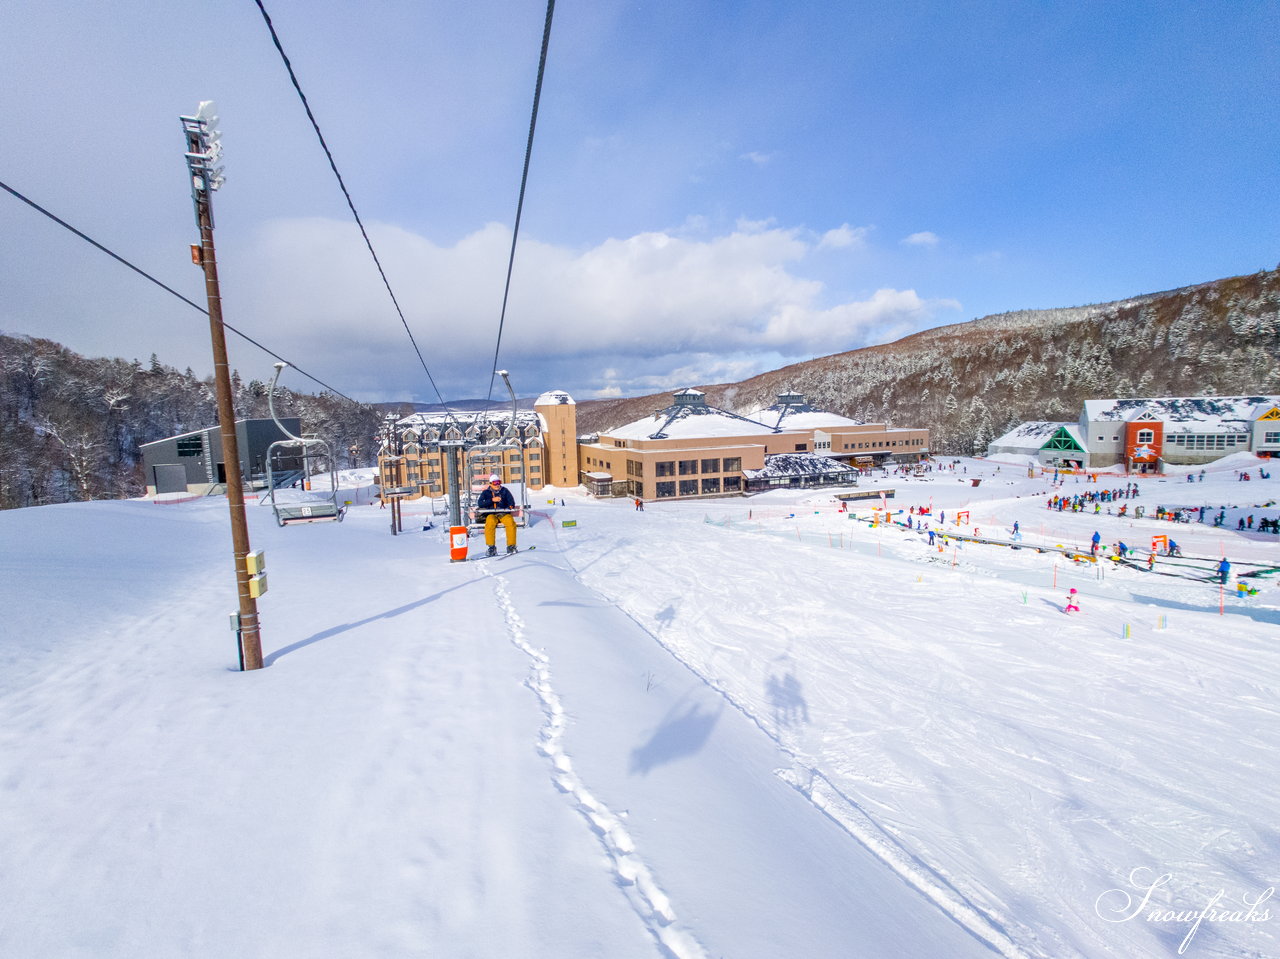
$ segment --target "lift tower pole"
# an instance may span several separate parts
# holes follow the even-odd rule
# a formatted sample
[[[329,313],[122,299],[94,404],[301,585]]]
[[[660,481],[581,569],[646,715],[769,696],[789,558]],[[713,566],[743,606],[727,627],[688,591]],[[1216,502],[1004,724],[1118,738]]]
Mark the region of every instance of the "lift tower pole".
[[[455,526],[462,525],[462,517],[460,492],[460,486],[462,482],[459,453],[463,443],[459,442],[439,443],[446,453],[446,467],[448,471],[448,489],[450,525]]]
[[[211,193],[223,184],[222,168],[214,166],[222,154],[213,103],[206,101],[201,103],[195,116],[181,118],[187,146],[186,158],[190,174],[192,193],[201,241],[198,251],[193,247],[193,256],[204,271],[212,342],[217,403],[233,543],[239,610],[238,630],[243,670],[255,670],[263,667],[257,604],[250,591],[247,557],[250,551],[233,402],[214,246]]]

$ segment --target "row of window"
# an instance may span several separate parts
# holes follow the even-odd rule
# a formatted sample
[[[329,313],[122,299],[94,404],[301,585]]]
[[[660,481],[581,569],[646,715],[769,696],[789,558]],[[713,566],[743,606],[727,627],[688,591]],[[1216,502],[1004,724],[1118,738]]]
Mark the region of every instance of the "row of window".
[[[442,473],[438,471],[428,471],[425,475],[425,482],[419,471],[411,467],[405,471],[406,485],[419,485],[426,484],[438,488],[442,482]],[[540,475],[540,466],[530,466],[529,470],[531,481],[535,483],[541,482]],[[506,473],[514,478],[518,478],[524,471],[518,466],[508,466],[504,468]],[[388,470],[384,475],[382,481],[384,485],[397,485],[394,472]],[[477,480],[488,474],[476,474],[472,481]]]
[[[666,481],[655,483],[656,498],[673,498],[677,496],[692,496],[725,493],[737,493],[742,491],[742,477],[737,476],[729,477],[707,477],[675,481]]]
[[[843,450],[864,449],[878,449],[894,447],[917,446],[923,445],[923,438],[886,441],[850,443],[843,444]],[[830,443],[825,446],[820,448],[830,448]]]
[[[1165,438],[1170,445],[1183,447],[1190,450],[1223,450],[1235,446],[1247,446],[1250,438],[1245,434],[1218,434],[1214,435],[1196,434],[1174,434]],[[1280,433],[1265,435],[1276,436],[1280,440]]]
[[[685,476],[702,474],[727,473],[740,472],[742,468],[741,463],[741,457],[695,459],[675,461],[660,461],[655,464],[655,475],[660,477],[678,475]]]
[[[431,471],[426,474],[428,483],[437,484],[442,480],[442,474],[438,471]],[[522,468],[518,466],[508,466],[505,471],[512,476],[518,476],[522,474]],[[540,466],[531,466],[529,470],[531,476],[535,482],[538,481],[538,477],[532,474],[540,474]],[[487,473],[481,473],[473,476],[473,482],[481,479],[488,475]],[[411,473],[410,476],[415,475]]]
[[[688,476],[742,472],[742,457],[715,458],[660,461],[654,462],[654,473],[655,477]],[[920,446],[924,441],[918,438],[913,440],[901,440],[854,443],[844,443],[844,449],[881,449],[906,446]],[[644,461],[627,459],[626,472],[628,477],[644,478]],[[587,456],[584,464],[590,468],[612,468],[610,461]],[[830,443],[819,443],[817,449],[830,449]],[[796,449],[801,452],[807,450],[807,444],[797,444]]]
[[[421,452],[420,448],[413,444],[405,445],[404,451],[404,455],[409,456],[421,456]],[[423,461],[432,466],[440,466],[444,459],[438,455],[432,455],[425,458]],[[526,451],[525,456],[529,462],[538,462],[540,459],[540,453]],[[519,456],[513,455],[511,459],[520,460]]]
[[[663,461],[655,461],[655,477],[681,476],[694,476],[712,474],[741,472],[742,466],[742,457],[712,458]],[[644,461],[629,459],[626,462],[626,476],[643,479],[644,475]],[[587,457],[584,463],[589,467],[604,467],[611,468],[609,461]]]
[[[518,465],[512,465],[508,464],[501,467],[493,466],[487,466],[473,471],[472,481],[486,479],[491,473],[504,471],[509,474],[518,474],[522,472],[523,468]],[[540,465],[532,465],[528,468],[530,473],[536,473],[540,472]]]

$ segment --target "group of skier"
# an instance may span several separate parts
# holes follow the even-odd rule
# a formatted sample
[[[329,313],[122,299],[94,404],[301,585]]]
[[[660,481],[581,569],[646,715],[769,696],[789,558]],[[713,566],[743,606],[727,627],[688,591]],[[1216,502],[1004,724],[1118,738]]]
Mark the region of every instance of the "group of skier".
[[[1056,494],[1047,501],[1048,510],[1080,512],[1089,504],[1094,504],[1100,512],[1100,504],[1109,503],[1123,499],[1137,498],[1139,494],[1137,484],[1129,484],[1128,486],[1116,489],[1107,489],[1066,496]]]

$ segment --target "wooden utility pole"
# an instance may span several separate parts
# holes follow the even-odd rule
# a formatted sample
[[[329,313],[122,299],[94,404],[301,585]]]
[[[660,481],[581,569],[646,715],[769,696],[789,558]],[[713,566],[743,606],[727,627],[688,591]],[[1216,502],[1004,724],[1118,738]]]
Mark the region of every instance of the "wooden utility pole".
[[[196,117],[181,117],[187,140],[187,160],[192,182],[192,193],[200,232],[199,263],[204,271],[213,352],[216,395],[233,545],[235,572],[239,602],[239,635],[243,670],[255,670],[263,667],[260,631],[256,601],[250,592],[247,558],[250,551],[233,402],[214,246],[211,193],[221,185],[221,171],[213,166],[220,153],[211,103],[202,103]]]

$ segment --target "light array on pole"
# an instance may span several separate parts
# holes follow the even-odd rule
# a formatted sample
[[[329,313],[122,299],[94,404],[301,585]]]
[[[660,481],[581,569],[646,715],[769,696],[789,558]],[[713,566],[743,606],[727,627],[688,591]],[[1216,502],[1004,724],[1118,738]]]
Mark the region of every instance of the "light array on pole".
[[[187,151],[185,155],[191,178],[193,201],[199,206],[202,196],[220,188],[225,181],[224,167],[217,165],[222,156],[221,133],[218,127],[219,119],[213,101],[202,101],[195,115],[180,117],[187,140]]]

